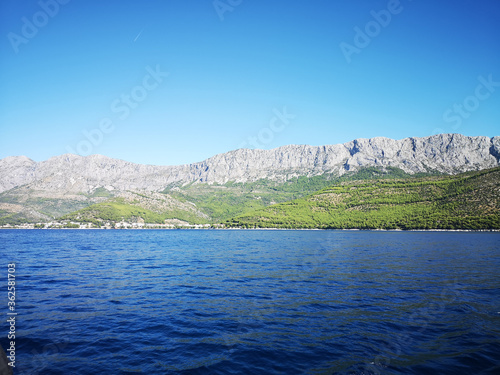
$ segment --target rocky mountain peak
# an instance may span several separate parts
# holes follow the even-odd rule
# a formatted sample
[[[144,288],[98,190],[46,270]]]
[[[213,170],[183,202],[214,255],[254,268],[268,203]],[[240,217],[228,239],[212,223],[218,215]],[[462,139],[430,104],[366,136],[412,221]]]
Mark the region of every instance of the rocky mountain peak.
[[[89,193],[100,187],[121,190],[137,190],[160,191],[173,184],[242,182],[253,181],[263,178],[281,181],[298,176],[310,176],[328,173],[339,175],[365,167],[375,166],[400,168],[408,173],[424,172],[432,170],[450,174],[494,167],[500,165],[500,137],[470,137],[458,134],[440,134],[421,138],[408,138],[397,140],[381,137],[368,139],[360,138],[344,144],[319,146],[297,145],[289,145],[269,150],[249,149],[240,149],[217,155],[197,163],[175,166],[161,166],[136,164],[100,155],[91,155],[86,157],[70,154],[56,156],[41,162],[36,162],[24,156],[11,156],[0,160],[0,192],[28,184],[31,189],[75,193]]]

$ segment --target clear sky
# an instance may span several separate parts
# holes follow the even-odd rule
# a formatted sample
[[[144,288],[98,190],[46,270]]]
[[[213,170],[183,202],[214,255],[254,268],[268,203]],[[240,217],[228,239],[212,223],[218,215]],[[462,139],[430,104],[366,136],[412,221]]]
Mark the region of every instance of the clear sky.
[[[96,153],[139,163],[171,165],[200,161],[213,155],[242,147],[268,149],[288,144],[320,145],[342,143],[353,139],[381,136],[397,139],[441,133],[494,136],[500,133],[500,0],[313,0],[305,1],[281,0],[1,0],[0,8],[0,158],[12,155],[25,155],[37,161],[72,151],[83,155]]]

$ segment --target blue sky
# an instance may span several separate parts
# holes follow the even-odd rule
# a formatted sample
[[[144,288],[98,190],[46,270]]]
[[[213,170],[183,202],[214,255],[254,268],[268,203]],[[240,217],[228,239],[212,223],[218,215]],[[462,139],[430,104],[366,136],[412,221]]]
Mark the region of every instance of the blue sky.
[[[0,4],[0,158],[12,155],[25,155],[37,161],[72,151],[83,155],[96,153],[139,163],[171,165],[200,161],[213,155],[242,147],[268,149],[288,144],[320,145],[342,143],[353,139],[380,136],[398,139],[444,132],[492,136],[500,134],[500,2],[496,0],[409,0],[371,1],[335,0],[288,1],[280,0],[86,0],[3,0]]]

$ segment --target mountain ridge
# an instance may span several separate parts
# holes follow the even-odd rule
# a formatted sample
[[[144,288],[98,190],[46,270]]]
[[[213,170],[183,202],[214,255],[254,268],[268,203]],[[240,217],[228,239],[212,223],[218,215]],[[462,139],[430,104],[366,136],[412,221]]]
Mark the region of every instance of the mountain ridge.
[[[91,193],[100,187],[109,190],[133,190],[160,191],[170,186],[203,183],[251,182],[261,179],[284,181],[300,176],[314,176],[330,173],[338,176],[367,167],[396,167],[410,174],[432,171],[449,174],[491,168],[500,165],[500,136],[490,137],[481,136],[471,137],[458,134],[441,134],[425,137],[413,137],[396,140],[384,137],[360,138],[341,144],[319,146],[299,145],[287,145],[269,150],[251,149],[239,149],[216,155],[200,162],[170,166],[133,163],[96,154],[87,156],[68,154],[59,155],[40,162],[33,161],[25,156],[10,156],[0,160],[0,193],[26,185],[32,190],[55,191],[62,193]]]

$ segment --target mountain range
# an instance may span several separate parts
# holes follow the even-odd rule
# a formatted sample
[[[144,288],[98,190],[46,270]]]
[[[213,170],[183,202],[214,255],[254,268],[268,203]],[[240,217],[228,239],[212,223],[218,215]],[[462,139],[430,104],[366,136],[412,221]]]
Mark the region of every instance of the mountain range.
[[[0,223],[48,221],[90,206],[120,199],[120,204],[135,205],[160,215],[158,220],[175,219],[191,222],[214,222],[243,212],[300,197],[325,187],[337,178],[354,175],[368,168],[381,173],[410,176],[420,174],[454,174],[497,167],[500,163],[500,137],[471,137],[458,134],[441,134],[427,137],[396,140],[380,137],[368,139],[358,139],[342,144],[321,146],[289,145],[270,150],[240,149],[217,155],[200,162],[177,166],[140,165],[100,155],[81,156],[68,154],[53,157],[45,161],[36,162],[24,156],[11,156],[0,160]]]

